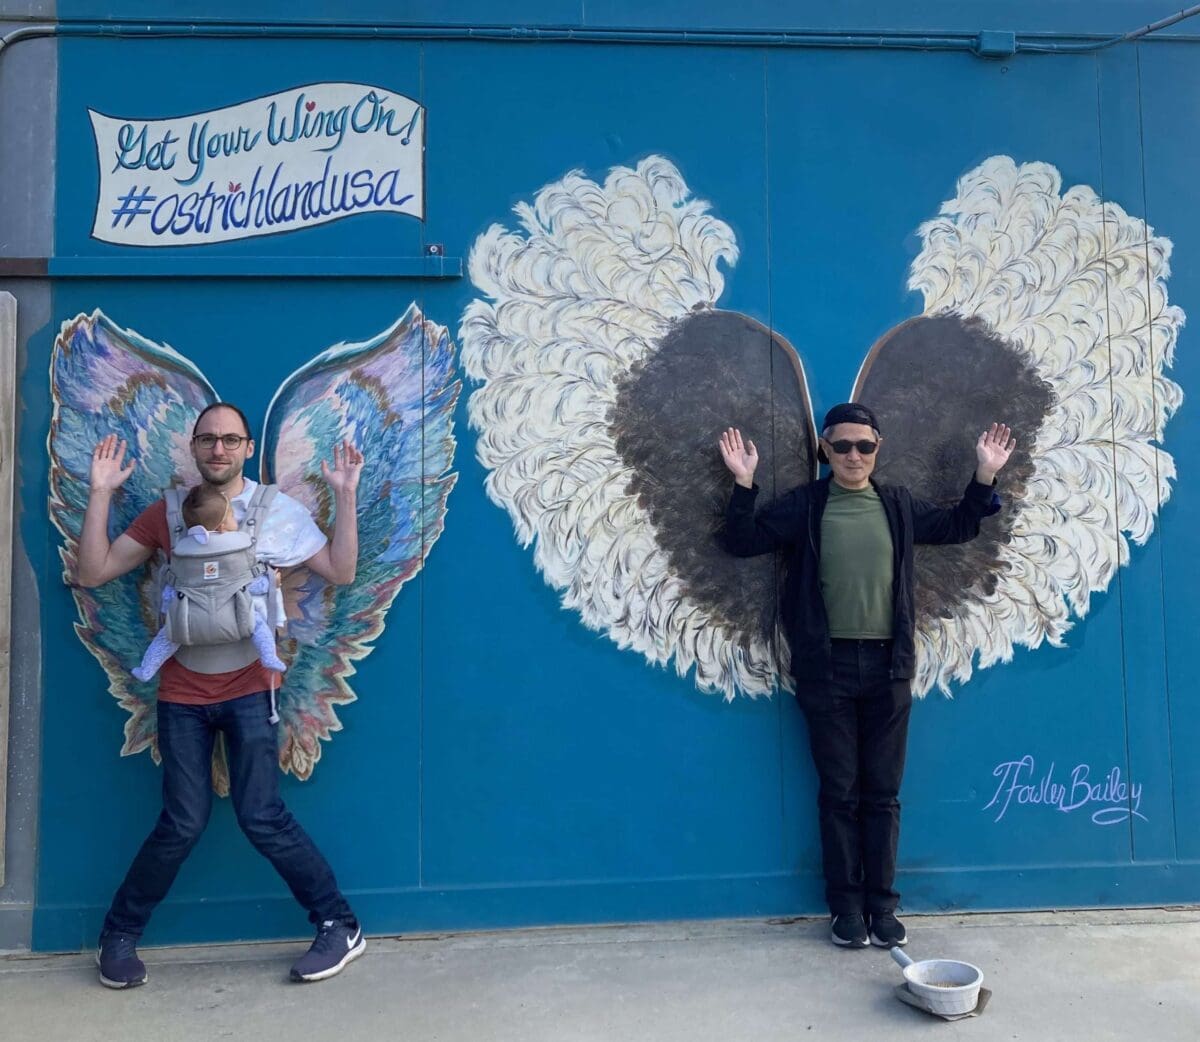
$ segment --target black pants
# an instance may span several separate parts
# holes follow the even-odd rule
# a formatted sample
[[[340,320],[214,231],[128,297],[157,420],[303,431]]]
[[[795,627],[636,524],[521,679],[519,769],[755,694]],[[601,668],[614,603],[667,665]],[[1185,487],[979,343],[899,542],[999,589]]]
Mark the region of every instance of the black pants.
[[[900,815],[899,790],[903,773],[912,700],[909,680],[890,679],[891,640],[833,640],[833,678],[828,681],[797,680],[797,697],[807,719],[812,754],[820,782],[818,808],[827,903],[832,913],[894,911],[900,898],[894,886]]]

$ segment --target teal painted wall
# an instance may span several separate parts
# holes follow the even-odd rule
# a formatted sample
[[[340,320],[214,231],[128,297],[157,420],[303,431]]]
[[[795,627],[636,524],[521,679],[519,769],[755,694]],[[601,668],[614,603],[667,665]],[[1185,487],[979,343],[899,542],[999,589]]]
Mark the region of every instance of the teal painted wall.
[[[1200,214],[1191,185],[1200,163],[1200,80],[1193,43],[1146,42],[1091,55],[1021,56],[994,63],[963,53],[749,47],[427,41],[63,39],[60,48],[56,257],[98,263],[142,252],[90,240],[98,174],[86,109],[150,119],[217,108],[317,80],[376,83],[419,100],[427,109],[426,220],[375,214],[268,238],[156,252],[161,278],[76,277],[55,282],[53,326],[32,339],[23,376],[22,531],[41,585],[45,655],[41,825],[34,946],[54,950],[91,944],[109,898],[158,809],[158,770],[147,756],[117,757],[125,715],[107,693],[101,669],[70,631],[75,615],[45,512],[50,350],[58,323],[94,309],[189,356],[258,424],[280,379],[332,343],[370,338],[415,303],[456,336],[465,307],[480,295],[469,279],[170,277],[175,257],[246,267],[258,258],[303,258],[318,272],[345,258],[416,257],[429,242],[460,258],[494,221],[513,227],[511,208],[575,168],[601,182],[612,167],[663,155],[733,231],[740,251],[718,303],[767,324],[797,348],[817,413],[847,396],[867,349],[923,305],[905,286],[922,223],[935,217],[960,176],[994,155],[1056,166],[1066,187],[1087,184],[1174,242],[1169,298],[1190,316],[1200,310]],[[456,414],[458,480],[441,540],[390,610],[384,635],[351,682],[358,695],[310,781],[284,783],[288,804],[323,847],[370,932],[589,921],[811,913],[822,910],[814,784],[802,718],[789,694],[727,703],[586,628],[540,577],[504,511],[488,500],[467,413],[468,381]],[[1186,402],[1165,434],[1179,474],[1153,532],[1057,648],[1018,649],[1013,662],[979,670],[947,700],[935,691],[914,709],[900,859],[904,907],[914,911],[1174,903],[1200,899],[1200,813],[1190,798],[1200,781],[1189,747],[1200,726],[1190,634],[1195,621],[1193,536],[1200,507],[1190,473],[1200,462],[1200,434]],[[301,935],[307,926],[279,880],[241,837],[224,802],[145,938],[160,943]],[[1089,813],[1014,802],[998,821],[996,767],[1027,756],[1062,783],[1082,764],[1098,777],[1115,768],[1141,786],[1140,818],[1098,826]],[[1130,28],[1143,5],[1131,4],[1073,21],[1084,32]],[[1169,374],[1188,396],[1200,382],[1187,328]],[[963,29],[961,10],[930,6],[898,27]],[[1057,30],[1041,5],[1012,5],[1012,28]],[[572,9],[526,8],[525,24],[571,21]],[[60,15],[99,16],[82,3]],[[609,24],[630,24],[612,4]]]

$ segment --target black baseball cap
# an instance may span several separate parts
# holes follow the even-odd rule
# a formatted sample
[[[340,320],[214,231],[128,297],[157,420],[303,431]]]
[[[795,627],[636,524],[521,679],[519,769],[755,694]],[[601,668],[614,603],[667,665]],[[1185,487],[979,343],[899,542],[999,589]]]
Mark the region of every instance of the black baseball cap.
[[[878,420],[873,412],[867,407],[859,403],[844,403],[833,406],[827,413],[821,427],[822,432],[837,424],[846,423],[862,424],[872,427],[878,436],[880,432]]]

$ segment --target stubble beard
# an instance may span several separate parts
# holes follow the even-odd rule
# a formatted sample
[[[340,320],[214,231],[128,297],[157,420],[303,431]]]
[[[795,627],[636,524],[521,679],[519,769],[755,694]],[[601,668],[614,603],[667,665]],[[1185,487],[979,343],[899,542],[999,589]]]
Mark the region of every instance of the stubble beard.
[[[218,465],[197,461],[197,467],[205,485],[218,490],[223,490],[236,483],[242,472],[235,462]],[[225,477],[218,477],[216,473],[224,473]]]

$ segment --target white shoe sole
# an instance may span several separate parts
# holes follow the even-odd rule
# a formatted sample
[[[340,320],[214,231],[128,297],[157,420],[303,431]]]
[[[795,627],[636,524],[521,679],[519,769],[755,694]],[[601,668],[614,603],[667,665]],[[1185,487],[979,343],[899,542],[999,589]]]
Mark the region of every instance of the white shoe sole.
[[[906,933],[901,939],[891,942],[880,940],[872,933],[870,939],[872,945],[883,948],[902,947],[906,945],[908,941]]]
[[[315,973],[291,978],[298,983],[310,983],[327,979],[339,973],[352,961],[366,952],[366,938],[361,936],[358,944],[351,948],[339,963],[325,970]]]
[[[865,940],[844,939],[840,938],[831,930],[830,936],[832,943],[840,947],[863,949],[869,947],[869,943]]]

